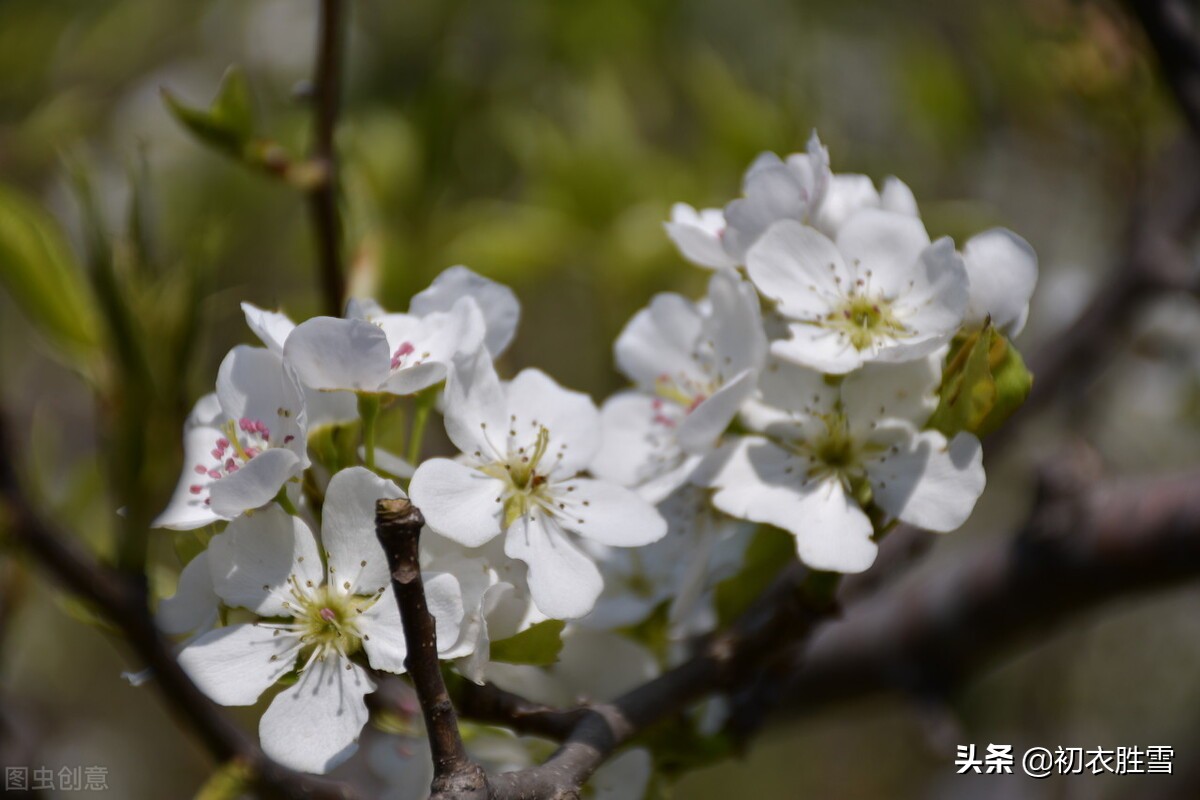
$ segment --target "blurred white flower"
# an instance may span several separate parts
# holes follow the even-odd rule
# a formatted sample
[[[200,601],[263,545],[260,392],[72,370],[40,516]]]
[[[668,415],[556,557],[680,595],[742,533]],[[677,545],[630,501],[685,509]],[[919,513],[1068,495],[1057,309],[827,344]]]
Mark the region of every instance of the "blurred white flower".
[[[961,252],[970,283],[966,322],[972,325],[981,325],[989,318],[996,328],[1010,337],[1016,336],[1024,327],[1029,311],[1029,304],[1038,276],[1038,266],[1036,254],[1026,240],[1006,229],[996,228],[981,233],[969,239]]]
[[[731,202],[723,209],[696,209],[682,202],[672,206],[670,221],[665,224],[667,233],[685,258],[698,265],[711,268],[731,267],[744,264],[748,251],[773,223],[790,220],[812,226],[832,238],[856,212],[866,208],[874,208],[915,217],[920,213],[910,188],[895,177],[886,178],[881,192],[868,176],[859,174],[836,174],[831,171],[828,152],[814,131],[809,140],[806,152],[793,154],[784,159],[771,152],[761,153],[743,176],[743,197]]]
[[[602,442],[590,469],[599,477],[635,489],[650,502],[658,502],[684,483],[702,454],[712,448],[737,414],[740,405],[755,392],[758,372],[765,361],[767,345],[759,309],[759,301],[753,286],[729,269],[713,274],[706,299],[696,304],[676,294],[659,294],[631,319],[616,341],[615,354],[618,367],[635,382],[637,389],[619,393],[607,400],[601,412]]]

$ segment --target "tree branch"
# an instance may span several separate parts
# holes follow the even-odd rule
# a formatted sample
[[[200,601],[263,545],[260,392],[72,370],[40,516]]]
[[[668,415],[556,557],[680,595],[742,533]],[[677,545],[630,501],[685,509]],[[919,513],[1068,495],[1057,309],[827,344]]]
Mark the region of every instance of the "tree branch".
[[[324,180],[317,181],[309,193],[309,204],[316,242],[320,283],[327,315],[338,316],[342,315],[346,281],[342,260],[342,226],[338,205],[339,176],[334,138],[340,105],[340,94],[344,16],[344,0],[320,0],[320,14],[318,50],[313,86],[314,125],[313,160],[324,168]]]
[[[376,533],[385,553],[391,573],[393,587],[402,620],[407,648],[405,666],[412,679],[425,719],[435,772],[432,788],[434,797],[487,797],[485,777],[481,768],[468,758],[458,727],[456,714],[443,680],[437,646],[435,621],[428,609],[419,562],[419,536],[425,523],[422,514],[408,499],[379,499],[376,504]]]
[[[1200,471],[1153,481],[1129,479],[1102,484],[1088,490],[1051,497],[1036,510],[1025,530],[1010,540],[982,547],[933,578],[914,586],[881,594],[848,610],[846,618],[817,633],[806,652],[795,654],[795,675],[787,689],[787,712],[796,714],[881,691],[896,690],[943,696],[997,655],[1036,634],[1045,632],[1069,616],[1117,597],[1200,577]]]
[[[621,746],[662,718],[685,710],[689,704],[706,696],[736,686],[752,668],[767,660],[785,645],[802,641],[818,623],[835,613],[836,607],[824,581],[813,581],[811,573],[794,563],[730,629],[707,640],[689,660],[609,703],[592,706],[580,712],[580,719],[562,745],[544,764],[525,770],[490,777],[493,800],[572,800],[590,775]]]
[[[179,665],[169,643],[159,633],[150,614],[141,584],[135,579],[102,564],[67,536],[39,517],[23,493],[15,471],[15,450],[0,414],[0,517],[16,542],[68,590],[91,603],[101,615],[122,630],[135,653],[152,670],[158,690],[173,714],[194,731],[209,751],[218,761],[240,760],[251,769],[258,790],[266,797],[347,800],[356,796],[352,788],[290,770],[269,759],[258,745],[197,688]]]

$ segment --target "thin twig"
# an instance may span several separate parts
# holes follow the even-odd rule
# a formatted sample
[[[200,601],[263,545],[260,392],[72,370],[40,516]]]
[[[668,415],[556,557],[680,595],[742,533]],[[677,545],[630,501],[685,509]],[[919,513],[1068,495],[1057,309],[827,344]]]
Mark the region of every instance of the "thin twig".
[[[309,204],[316,242],[320,283],[327,313],[332,316],[340,316],[345,295],[345,280],[342,249],[342,225],[338,205],[339,172],[334,138],[340,106],[344,29],[344,0],[320,0],[320,14],[318,51],[313,82],[314,132],[312,159],[324,168],[324,179],[316,182],[309,194]]]
[[[402,620],[407,648],[405,666],[412,679],[424,716],[434,764],[433,796],[486,797],[486,780],[481,767],[472,763],[466,752],[459,730],[455,711],[442,676],[436,637],[436,623],[428,608],[419,562],[419,538],[424,519],[419,509],[406,499],[378,499],[376,506],[376,533],[385,553],[391,573],[393,587]]]

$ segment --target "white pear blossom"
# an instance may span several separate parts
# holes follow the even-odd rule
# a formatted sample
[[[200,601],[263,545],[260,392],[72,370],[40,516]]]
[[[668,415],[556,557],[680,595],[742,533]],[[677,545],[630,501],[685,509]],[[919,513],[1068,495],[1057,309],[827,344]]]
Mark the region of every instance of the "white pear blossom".
[[[771,152],[760,153],[745,174],[743,180],[743,197],[732,202],[723,209],[696,209],[684,203],[674,204],[666,231],[684,257],[695,264],[713,269],[744,264],[748,251],[773,223],[783,220],[793,220],[816,228],[832,238],[856,212],[866,208],[875,208],[916,217],[919,212],[910,188],[896,177],[888,177],[879,191],[869,176],[849,173],[836,174],[831,171],[828,152],[814,131],[809,140],[806,152],[793,154],[784,159]]]
[[[665,225],[666,232],[686,259],[700,266],[715,268],[735,267],[739,262],[727,252],[724,242],[726,223],[724,212],[720,209],[697,209],[685,203],[677,203],[672,206],[670,219]]]
[[[616,546],[642,546],[663,537],[667,523],[649,504],[627,489],[605,481],[578,477],[593,459],[599,443],[599,415],[589,396],[562,388],[539,370],[527,369],[506,385],[501,384],[485,351],[481,350],[469,365],[454,369],[446,389],[445,425],[451,441],[465,454],[461,460],[434,458],[420,465],[409,487],[431,530],[469,547],[478,547],[503,533],[505,554],[528,564],[528,583],[534,602],[543,613],[555,618],[573,618],[588,613],[600,592],[603,582],[594,563],[572,540],[575,535]]]
[[[1038,276],[1037,256],[1027,241],[1007,229],[997,228],[980,233],[968,240],[962,251],[963,259],[970,283],[969,299],[965,322],[974,326],[982,325],[987,318],[1000,331],[1013,338],[1024,328],[1028,314],[1030,301]]]
[[[713,505],[732,516],[781,527],[796,536],[799,559],[816,569],[846,572],[862,572],[874,562],[877,546],[872,540],[873,525],[861,505],[869,500],[887,516],[933,531],[950,531],[962,525],[985,486],[980,443],[972,434],[961,433],[948,442],[940,432],[920,429],[936,406],[935,390],[940,380],[936,357],[900,365],[868,365],[832,387],[820,374],[781,361],[763,375],[763,402],[749,404],[742,417],[755,433],[731,442],[712,455],[697,480],[716,489]]]
[[[182,530],[198,528],[220,520],[227,520],[272,501],[288,480],[297,476],[309,465],[306,449],[307,421],[302,388],[279,356],[267,349],[239,346],[230,351],[219,368],[216,393],[200,398],[184,426],[184,471],[168,506],[156,519],[152,526]]]
[[[297,681],[274,697],[259,724],[263,751],[286,766],[310,772],[326,772],[351,755],[368,714],[364,699],[376,686],[357,656],[360,650],[372,668],[398,673],[404,671],[405,641],[385,557],[375,535],[374,514],[376,499],[404,497],[400,488],[359,467],[338,472],[330,482],[323,507],[322,535],[319,541],[303,521],[274,506],[237,519],[211,542],[207,554],[215,593],[229,606],[246,608],[260,620],[211,630],[183,647],[178,660],[200,689],[221,705],[250,705],[283,676],[298,670]],[[424,578],[429,607],[436,620],[438,641],[453,649],[458,640],[463,611],[460,583],[452,574],[428,572]]]
[[[484,344],[493,358],[498,358],[508,347],[514,337],[520,314],[520,305],[513,291],[508,287],[480,275],[461,265],[448,268],[438,275],[428,288],[414,295],[410,303],[410,314],[423,317],[435,312],[450,312],[461,297],[470,297],[476,301],[482,313],[486,329]]]
[[[319,391],[311,387],[303,386],[309,431],[313,431],[324,425],[343,424],[357,419],[358,413],[356,401],[352,395],[344,393]],[[281,312],[262,309],[250,303],[242,302],[241,307],[248,327],[271,352],[282,358],[287,337],[296,326],[289,317]]]
[[[452,361],[456,356],[472,353],[483,344],[487,326],[478,304],[472,297],[464,296],[455,301],[447,311],[432,311],[423,315],[382,313],[367,319],[355,317],[356,309],[369,308],[373,314],[378,306],[359,306],[350,308],[351,318],[315,317],[297,326],[288,337],[284,349],[285,358],[293,367],[302,383],[318,390],[411,395],[445,380]]]
[[[601,446],[590,468],[596,476],[635,489],[650,502],[658,502],[679,487],[735,417],[741,404],[752,395],[768,349],[755,288],[731,270],[720,270],[711,277],[707,299],[697,304],[675,294],[661,294],[632,318],[618,338],[614,348],[618,367],[635,382],[637,389],[616,394],[605,403],[601,413]]]
[[[825,373],[845,374],[870,361],[902,362],[921,358],[947,343],[961,326],[968,301],[968,279],[962,260],[947,237],[931,243],[922,223],[915,217],[872,209],[862,210],[841,228],[835,242],[814,229],[788,220],[773,225],[746,257],[749,276],[765,297],[775,302],[779,313],[786,319],[790,338],[773,341],[770,352],[780,357]]]

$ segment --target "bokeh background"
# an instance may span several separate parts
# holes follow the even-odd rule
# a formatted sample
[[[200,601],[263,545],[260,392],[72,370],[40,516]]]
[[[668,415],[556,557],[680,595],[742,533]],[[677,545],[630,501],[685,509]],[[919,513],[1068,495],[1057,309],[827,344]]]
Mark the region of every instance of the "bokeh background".
[[[718,206],[738,195],[741,173],[759,151],[799,151],[814,127],[829,147],[835,170],[899,176],[914,189],[931,234],[964,237],[997,224],[1026,236],[1040,256],[1042,277],[1020,348],[1029,355],[1067,326],[1123,252],[1130,202],[1182,127],[1137,30],[1118,4],[1061,0],[804,0],[625,0],[489,2],[482,0],[355,0],[350,21],[341,147],[354,287],[398,310],[442,268],[459,262],[515,287],[524,315],[508,367],[540,366],[567,385],[603,396],[622,384],[611,362],[611,342],[629,316],[657,290],[702,291],[707,274],[680,259],[661,228],[672,201]],[[195,106],[207,104],[229,64],[243,65],[252,86],[260,130],[297,153],[306,149],[310,114],[304,96],[314,51],[316,0],[0,0],[0,204],[30,201],[57,220],[82,269],[49,273],[40,289],[67,318],[39,317],[25,296],[0,291],[0,397],[27,439],[28,474],[45,508],[112,559],[121,527],[143,525],[162,505],[178,475],[179,424],[231,345],[251,341],[237,302],[281,307],[298,319],[320,311],[311,236],[301,195],[198,145],[169,117],[159,93],[163,86]],[[1037,798],[1148,797],[1161,777],[955,780],[953,744],[1175,746],[1177,768],[1192,758],[1200,729],[1200,589],[1194,586],[1117,604],[1084,617],[991,669],[944,705],[891,697],[840,708],[765,734],[744,756],[689,775],[677,786],[676,797]],[[105,765],[112,797],[190,797],[212,769],[206,755],[169,718],[150,690],[131,688],[119,675],[131,665],[113,635],[4,547],[0,552],[0,761],[5,765]],[[986,537],[1009,533],[1029,506],[1032,466],[1070,441],[1087,440],[1112,474],[1159,473],[1195,464],[1200,433],[1200,310],[1190,297],[1170,297],[1146,307],[1100,377],[1039,418],[989,471],[989,488],[968,528],[943,541],[912,581]],[[107,356],[89,340],[83,286],[123,309],[125,350]],[[152,582],[169,593],[177,566],[169,536],[152,532]]]

